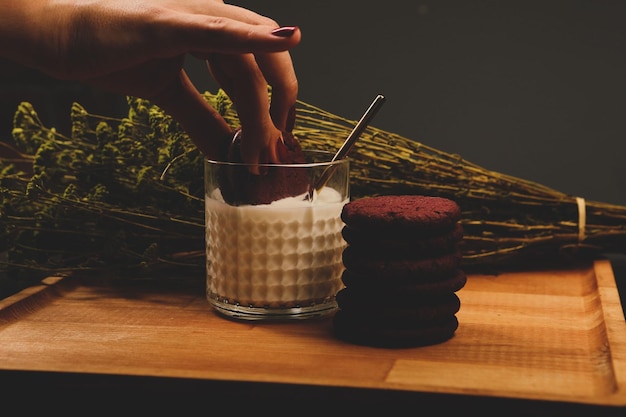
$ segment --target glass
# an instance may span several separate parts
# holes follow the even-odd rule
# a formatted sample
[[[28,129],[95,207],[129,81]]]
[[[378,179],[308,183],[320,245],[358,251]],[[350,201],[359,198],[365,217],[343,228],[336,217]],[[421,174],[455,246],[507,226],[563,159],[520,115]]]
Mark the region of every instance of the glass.
[[[244,320],[287,320],[323,317],[336,310],[335,294],[342,288],[341,275],[343,271],[342,254],[346,244],[341,234],[343,223],[340,217],[342,208],[349,200],[349,162],[347,158],[332,162],[333,154],[319,151],[304,151],[308,163],[281,165],[260,165],[260,169],[265,175],[253,175],[246,164],[205,160],[206,253],[207,259],[206,289],[208,302],[220,313],[229,317]],[[319,191],[310,192],[322,176],[329,178]],[[266,194],[273,194],[277,200],[272,199]]]

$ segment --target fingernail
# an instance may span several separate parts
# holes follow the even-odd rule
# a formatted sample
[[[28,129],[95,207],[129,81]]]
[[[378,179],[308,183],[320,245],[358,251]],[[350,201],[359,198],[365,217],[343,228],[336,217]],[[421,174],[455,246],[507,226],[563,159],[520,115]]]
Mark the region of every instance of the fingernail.
[[[286,131],[288,132],[292,132],[294,128],[295,124],[296,116],[296,108],[294,104],[289,110],[286,121]]]
[[[290,37],[294,34],[297,29],[297,26],[287,26],[285,27],[280,27],[273,30],[272,30],[271,34],[275,36],[286,38]]]

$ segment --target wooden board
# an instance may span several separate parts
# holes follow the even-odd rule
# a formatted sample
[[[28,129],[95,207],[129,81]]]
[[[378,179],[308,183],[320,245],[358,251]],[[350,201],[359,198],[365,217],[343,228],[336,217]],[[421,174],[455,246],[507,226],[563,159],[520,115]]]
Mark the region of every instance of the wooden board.
[[[458,294],[461,299],[460,326],[455,336],[447,342],[434,346],[406,349],[387,349],[356,346],[334,339],[330,320],[290,323],[242,323],[224,319],[213,312],[204,298],[202,276],[191,284],[169,288],[153,286],[114,286],[90,283],[87,279],[49,277],[40,285],[0,301],[0,370],[18,370],[125,375],[166,376],[221,381],[270,382],[331,387],[347,387],[541,400],[600,405],[626,406],[626,325],[609,260],[599,260],[592,266],[566,270],[506,273],[499,275],[470,275],[467,284]]]

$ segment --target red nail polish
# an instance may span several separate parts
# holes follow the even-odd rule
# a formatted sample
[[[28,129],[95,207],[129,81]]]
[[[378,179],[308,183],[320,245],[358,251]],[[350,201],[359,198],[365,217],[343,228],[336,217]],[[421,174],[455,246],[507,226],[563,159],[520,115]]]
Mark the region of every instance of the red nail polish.
[[[272,30],[271,34],[275,36],[287,38],[287,37],[291,37],[295,32],[297,28],[296,26],[288,26],[284,27],[280,27],[273,30]]]

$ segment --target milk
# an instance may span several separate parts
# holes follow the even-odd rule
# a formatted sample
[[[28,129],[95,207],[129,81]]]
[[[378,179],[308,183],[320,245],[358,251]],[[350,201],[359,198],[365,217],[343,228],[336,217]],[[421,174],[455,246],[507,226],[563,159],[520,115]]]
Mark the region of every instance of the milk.
[[[207,258],[207,298],[212,305],[223,312],[249,314],[257,313],[266,315],[274,310],[277,315],[301,313],[303,309],[311,312],[332,310],[336,307],[334,296],[342,286],[341,275],[343,271],[342,252],[346,244],[340,234],[344,225],[339,216],[346,200],[333,188],[323,188],[311,202],[303,196],[286,198],[267,205],[255,205],[233,206],[223,202],[218,188],[205,197]]]

